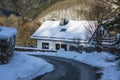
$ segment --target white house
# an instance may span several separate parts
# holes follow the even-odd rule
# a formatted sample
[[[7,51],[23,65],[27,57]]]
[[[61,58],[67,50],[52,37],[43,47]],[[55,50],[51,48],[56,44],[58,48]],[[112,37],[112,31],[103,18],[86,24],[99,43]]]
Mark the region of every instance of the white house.
[[[48,20],[49,21],[45,21],[38,29],[31,37],[33,39],[37,40],[37,48],[38,48],[42,50],[51,50],[56,51],[60,49],[60,48],[64,48],[66,50],[70,50],[70,47],[73,46],[78,46],[82,45],[85,46],[89,46],[89,41],[92,45],[91,37],[92,39],[93,35],[95,35],[96,30],[98,30],[97,21],[77,21],[71,20],[67,21],[67,20],[54,21]],[[107,32],[104,32],[104,28],[101,28],[103,32],[104,35]]]

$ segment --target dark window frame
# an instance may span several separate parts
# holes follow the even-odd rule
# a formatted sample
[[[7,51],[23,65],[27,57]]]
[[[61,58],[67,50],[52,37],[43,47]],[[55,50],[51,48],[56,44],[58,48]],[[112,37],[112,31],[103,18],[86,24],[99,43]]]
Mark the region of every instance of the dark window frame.
[[[42,42],[42,49],[49,49],[49,43],[47,42]]]
[[[104,30],[101,30],[100,33],[102,36],[104,34]]]
[[[61,48],[63,48],[66,52],[67,50],[67,44],[61,44]]]
[[[55,49],[58,50],[61,48],[60,44],[56,43],[58,44],[55,44]]]

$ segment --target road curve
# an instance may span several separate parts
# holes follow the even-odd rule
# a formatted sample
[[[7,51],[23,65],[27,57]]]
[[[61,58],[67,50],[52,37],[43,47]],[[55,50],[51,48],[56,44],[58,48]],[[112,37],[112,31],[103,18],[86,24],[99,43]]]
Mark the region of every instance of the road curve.
[[[43,76],[39,76],[33,79],[34,80],[97,80],[96,74],[96,70],[92,67],[83,63],[80,63],[80,62],[69,59],[55,57],[47,56],[38,56],[36,57],[41,57],[45,59],[52,64],[53,64],[55,69],[51,72],[48,73]]]

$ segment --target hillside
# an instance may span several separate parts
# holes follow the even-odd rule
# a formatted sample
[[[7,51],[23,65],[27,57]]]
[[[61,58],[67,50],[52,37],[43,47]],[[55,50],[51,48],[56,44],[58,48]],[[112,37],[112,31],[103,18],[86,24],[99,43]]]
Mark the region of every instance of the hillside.
[[[10,16],[6,13],[5,12],[7,11],[9,13],[16,13],[20,15],[21,16],[32,18],[34,18],[44,10],[51,6],[60,1],[64,1],[62,0],[4,0],[6,1],[2,0],[0,2],[0,7],[1,13],[2,13],[8,16]]]
[[[115,15],[120,12],[119,5],[119,0],[112,0],[118,2],[118,4],[116,4],[108,3],[111,1],[103,0],[98,1],[94,0],[14,0],[0,0],[0,25],[5,26],[9,26],[17,28],[18,32],[17,41],[17,45],[26,46],[34,46],[35,42],[29,38],[34,31],[41,25],[41,23],[48,19],[53,20],[67,19],[78,20],[84,19],[85,20],[98,20],[96,19],[102,20],[110,18],[114,15]],[[114,6],[118,6],[116,7],[114,9]]]

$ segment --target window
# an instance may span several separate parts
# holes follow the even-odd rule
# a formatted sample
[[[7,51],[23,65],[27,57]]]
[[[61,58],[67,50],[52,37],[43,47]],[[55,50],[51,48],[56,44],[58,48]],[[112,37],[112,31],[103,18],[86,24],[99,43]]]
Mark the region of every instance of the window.
[[[103,35],[104,34],[104,30],[102,30]]]
[[[101,30],[100,33],[101,34],[103,35],[104,34],[104,30]]]
[[[67,30],[67,29],[64,28],[59,31],[64,32]]]
[[[65,44],[61,44],[61,48],[63,48],[66,52],[67,50],[67,45]]]
[[[60,44],[56,44],[56,50],[59,50],[60,48]]]
[[[49,43],[44,43],[46,42],[42,43],[42,49],[49,49]]]

